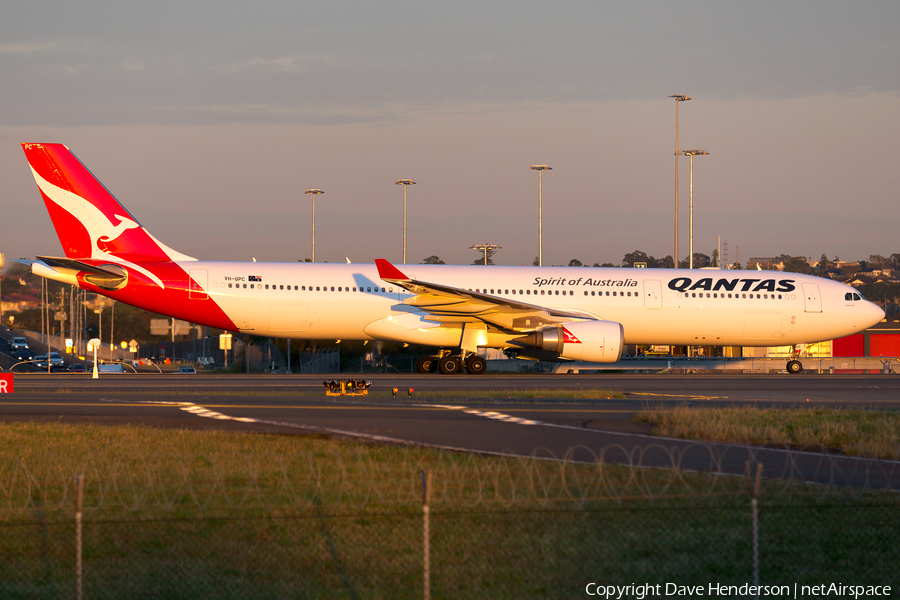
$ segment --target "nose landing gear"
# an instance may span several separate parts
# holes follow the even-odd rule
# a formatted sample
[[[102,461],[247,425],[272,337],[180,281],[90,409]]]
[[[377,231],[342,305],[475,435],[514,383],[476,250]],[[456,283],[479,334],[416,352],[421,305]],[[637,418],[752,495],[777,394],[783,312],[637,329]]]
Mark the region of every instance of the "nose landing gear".
[[[790,374],[794,374],[801,373],[803,369],[802,363],[798,360],[792,359],[787,362],[786,369]]]

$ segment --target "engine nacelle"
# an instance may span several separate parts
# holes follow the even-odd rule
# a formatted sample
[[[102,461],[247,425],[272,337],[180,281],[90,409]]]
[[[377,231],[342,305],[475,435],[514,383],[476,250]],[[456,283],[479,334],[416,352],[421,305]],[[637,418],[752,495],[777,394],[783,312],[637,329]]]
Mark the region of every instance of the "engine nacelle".
[[[537,349],[557,354],[561,358],[579,361],[603,363],[617,362],[621,357],[624,345],[624,330],[620,323],[609,321],[580,321],[544,327],[523,338],[517,338],[516,342],[532,344]]]

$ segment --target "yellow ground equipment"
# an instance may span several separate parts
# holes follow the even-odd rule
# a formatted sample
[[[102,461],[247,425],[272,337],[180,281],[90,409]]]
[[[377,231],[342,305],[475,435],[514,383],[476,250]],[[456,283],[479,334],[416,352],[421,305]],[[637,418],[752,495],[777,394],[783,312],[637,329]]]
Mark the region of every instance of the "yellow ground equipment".
[[[328,396],[346,396],[344,395],[358,396],[367,395],[372,382],[360,379],[351,379],[347,380],[327,380],[322,382]]]

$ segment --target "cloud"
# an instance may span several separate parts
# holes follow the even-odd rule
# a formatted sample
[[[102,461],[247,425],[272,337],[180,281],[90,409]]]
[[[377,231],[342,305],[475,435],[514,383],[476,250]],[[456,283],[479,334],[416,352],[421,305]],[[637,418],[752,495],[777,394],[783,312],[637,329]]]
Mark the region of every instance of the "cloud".
[[[41,42],[9,42],[0,44],[0,53],[5,54],[30,55],[33,54],[53,51],[64,46],[65,42],[61,40]]]

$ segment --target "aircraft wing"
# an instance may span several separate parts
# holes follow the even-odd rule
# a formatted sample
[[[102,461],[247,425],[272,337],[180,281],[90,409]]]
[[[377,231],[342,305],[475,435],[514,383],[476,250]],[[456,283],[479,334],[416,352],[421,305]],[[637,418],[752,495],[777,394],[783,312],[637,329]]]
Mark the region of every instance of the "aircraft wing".
[[[375,259],[379,277],[385,281],[400,286],[415,295],[403,303],[414,306],[430,315],[434,321],[448,323],[483,322],[504,330],[516,332],[535,330],[543,325],[584,320],[597,320],[596,316],[576,311],[567,311],[554,309],[446,285],[411,279],[385,259]]]

